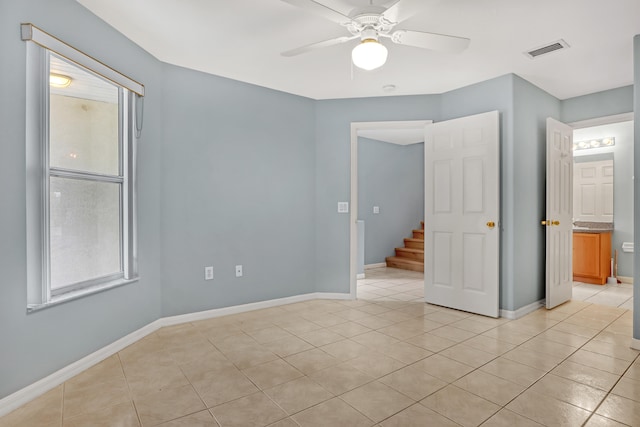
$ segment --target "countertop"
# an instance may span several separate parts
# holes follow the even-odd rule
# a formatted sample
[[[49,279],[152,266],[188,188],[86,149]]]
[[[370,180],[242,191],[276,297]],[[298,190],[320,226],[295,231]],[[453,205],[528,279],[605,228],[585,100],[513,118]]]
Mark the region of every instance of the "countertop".
[[[584,233],[610,233],[614,231],[614,223],[598,222],[576,221],[574,223],[573,232]]]

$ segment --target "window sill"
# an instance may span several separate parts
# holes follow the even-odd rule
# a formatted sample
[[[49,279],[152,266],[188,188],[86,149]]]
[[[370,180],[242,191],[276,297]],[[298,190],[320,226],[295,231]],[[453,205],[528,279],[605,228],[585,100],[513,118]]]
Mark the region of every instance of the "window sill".
[[[69,292],[53,297],[49,301],[38,304],[31,304],[27,305],[27,313],[30,313],[38,311],[54,306],[95,294],[111,289],[132,283],[137,282],[139,278],[137,276],[136,278],[127,280],[128,279],[120,279]]]

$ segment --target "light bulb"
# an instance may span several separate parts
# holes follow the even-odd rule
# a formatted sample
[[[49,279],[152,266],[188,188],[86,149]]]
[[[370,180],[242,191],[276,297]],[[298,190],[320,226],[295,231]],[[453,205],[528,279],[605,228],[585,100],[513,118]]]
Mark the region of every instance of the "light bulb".
[[[71,77],[59,74],[51,73],[50,76],[50,85],[57,88],[64,88],[68,87],[71,83],[72,79]]]
[[[372,70],[381,67],[386,61],[388,53],[387,48],[376,40],[371,38],[369,38],[361,41],[352,51],[352,58],[353,64],[362,69],[367,70]]]

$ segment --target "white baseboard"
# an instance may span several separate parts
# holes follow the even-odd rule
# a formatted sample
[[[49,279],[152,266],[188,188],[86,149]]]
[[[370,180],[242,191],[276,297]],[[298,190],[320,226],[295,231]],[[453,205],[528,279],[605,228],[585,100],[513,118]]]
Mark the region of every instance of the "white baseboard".
[[[161,326],[169,326],[229,315],[236,314],[288,304],[307,301],[315,299],[337,299],[342,300],[351,298],[350,294],[346,293],[311,293],[294,296],[245,304],[197,312],[161,318]]]
[[[255,310],[274,307],[281,305],[306,301],[316,298],[314,293],[276,299],[238,305],[179,315],[161,318],[162,326],[169,326],[213,318]]]
[[[38,397],[100,362],[113,355],[164,326],[170,326],[190,322],[277,306],[316,299],[327,299],[346,300],[354,298],[348,293],[328,293],[316,292],[277,299],[257,302],[187,314],[161,318],[96,351],[32,384],[9,395],[0,400],[0,417],[8,414],[23,405]]]
[[[545,303],[545,299],[543,299],[530,304],[529,304],[518,309],[513,311],[509,310],[505,310],[501,309],[500,312],[500,316],[509,319],[514,320],[522,317],[542,307]]]
[[[636,350],[640,350],[640,339],[638,339],[632,338],[631,344],[630,346],[631,348]]]
[[[353,299],[353,298],[350,293],[328,293],[318,292],[314,294],[316,299],[323,299],[344,300],[349,300]]]
[[[95,365],[139,340],[159,329],[162,325],[161,320],[157,320],[88,355],[77,361],[70,364],[48,376],[0,400],[0,418],[54,388],[89,368]]]
[[[365,273],[360,273],[356,275],[356,279],[359,280],[367,278],[365,277]]]
[[[618,278],[622,283],[627,284],[633,284],[633,277],[621,276],[617,276],[617,280]]]
[[[365,265],[364,268],[365,270],[370,269],[380,268],[388,266],[383,261],[383,263],[379,263],[369,264]]]

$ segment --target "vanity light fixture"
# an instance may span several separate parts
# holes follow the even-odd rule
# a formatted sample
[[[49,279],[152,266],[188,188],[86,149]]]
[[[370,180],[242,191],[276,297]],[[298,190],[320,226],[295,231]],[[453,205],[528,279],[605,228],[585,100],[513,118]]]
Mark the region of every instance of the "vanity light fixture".
[[[615,145],[615,137],[607,137],[605,138],[588,140],[584,141],[577,141],[573,143],[573,151],[586,149],[608,147]]]
[[[50,86],[57,88],[65,88],[69,86],[71,84],[72,78],[68,76],[60,74],[52,73],[50,73]]]

